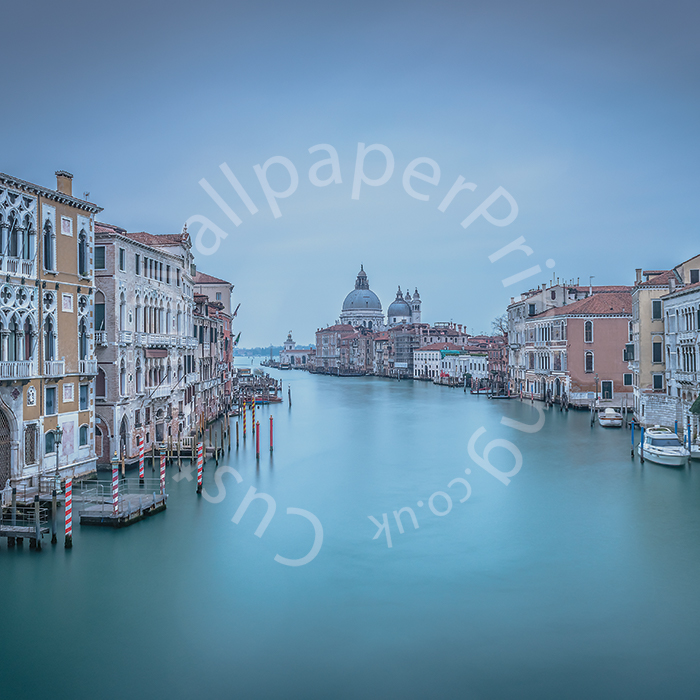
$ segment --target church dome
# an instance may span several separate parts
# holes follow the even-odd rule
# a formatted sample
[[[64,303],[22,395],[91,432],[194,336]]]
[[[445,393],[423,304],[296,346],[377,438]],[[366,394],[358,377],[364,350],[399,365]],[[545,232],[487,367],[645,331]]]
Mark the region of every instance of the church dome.
[[[360,310],[371,310],[382,311],[381,302],[375,293],[368,289],[354,289],[345,298],[342,309],[343,311]]]
[[[369,284],[367,276],[362,265],[361,269],[357,276],[355,287],[346,297],[343,303],[342,311],[358,311],[362,310],[377,311],[381,312],[382,309],[380,301],[376,294],[369,289]]]
[[[396,297],[396,298],[389,307],[387,314],[391,324],[393,318],[404,317],[411,318],[411,309],[409,305],[406,301],[399,286]]]

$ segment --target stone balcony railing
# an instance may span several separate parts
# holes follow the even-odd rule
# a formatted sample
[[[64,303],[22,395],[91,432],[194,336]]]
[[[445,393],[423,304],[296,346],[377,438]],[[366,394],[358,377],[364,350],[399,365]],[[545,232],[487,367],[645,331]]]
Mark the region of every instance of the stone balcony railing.
[[[700,373],[696,372],[692,372],[679,370],[672,370],[670,374],[670,378],[675,380],[679,382],[690,383],[694,383],[698,382],[698,378],[700,377]],[[668,379],[668,372],[667,377]]]
[[[173,387],[169,385],[162,385],[152,389],[147,390],[148,396],[152,398],[158,398],[169,397],[173,391]]]
[[[97,375],[98,371],[97,360],[79,360],[79,373],[82,375]]]
[[[96,345],[105,346],[107,345],[107,332],[103,330],[101,331],[95,331],[95,341]]]
[[[118,342],[121,344],[132,344],[133,335],[132,331],[119,330],[118,335]]]
[[[184,381],[185,385],[191,385],[197,383],[198,379],[198,374],[195,372],[191,372],[186,375]]]
[[[0,272],[17,276],[26,277],[35,277],[35,259],[27,260],[22,258],[7,256],[0,256]]]
[[[59,377],[65,374],[65,360],[54,360],[52,361],[44,361],[44,375],[48,377]]]
[[[31,361],[2,361],[0,364],[0,379],[23,379],[28,378],[34,375],[33,362]]]

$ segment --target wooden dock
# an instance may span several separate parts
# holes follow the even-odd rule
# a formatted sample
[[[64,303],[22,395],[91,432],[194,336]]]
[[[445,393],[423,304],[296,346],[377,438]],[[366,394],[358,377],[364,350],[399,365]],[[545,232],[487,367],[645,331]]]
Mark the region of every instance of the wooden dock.
[[[144,491],[140,493],[119,493],[118,506],[115,512],[111,498],[106,496],[95,500],[84,501],[78,512],[80,524],[118,528],[126,527],[165,510],[167,506],[167,494],[155,492]]]

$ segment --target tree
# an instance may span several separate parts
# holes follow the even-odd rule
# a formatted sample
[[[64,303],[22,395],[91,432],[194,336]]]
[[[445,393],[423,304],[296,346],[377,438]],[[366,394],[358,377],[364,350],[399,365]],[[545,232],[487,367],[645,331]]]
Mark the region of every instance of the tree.
[[[508,317],[506,312],[492,321],[492,330],[495,335],[499,335],[507,338],[508,330]]]

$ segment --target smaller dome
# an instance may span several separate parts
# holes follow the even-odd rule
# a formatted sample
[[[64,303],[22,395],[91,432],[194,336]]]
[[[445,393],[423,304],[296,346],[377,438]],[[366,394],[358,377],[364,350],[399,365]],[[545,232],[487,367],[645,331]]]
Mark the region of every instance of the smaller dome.
[[[390,321],[395,317],[411,317],[411,309],[408,303],[404,299],[403,295],[399,286],[397,293],[396,298],[388,308],[387,315]]]

